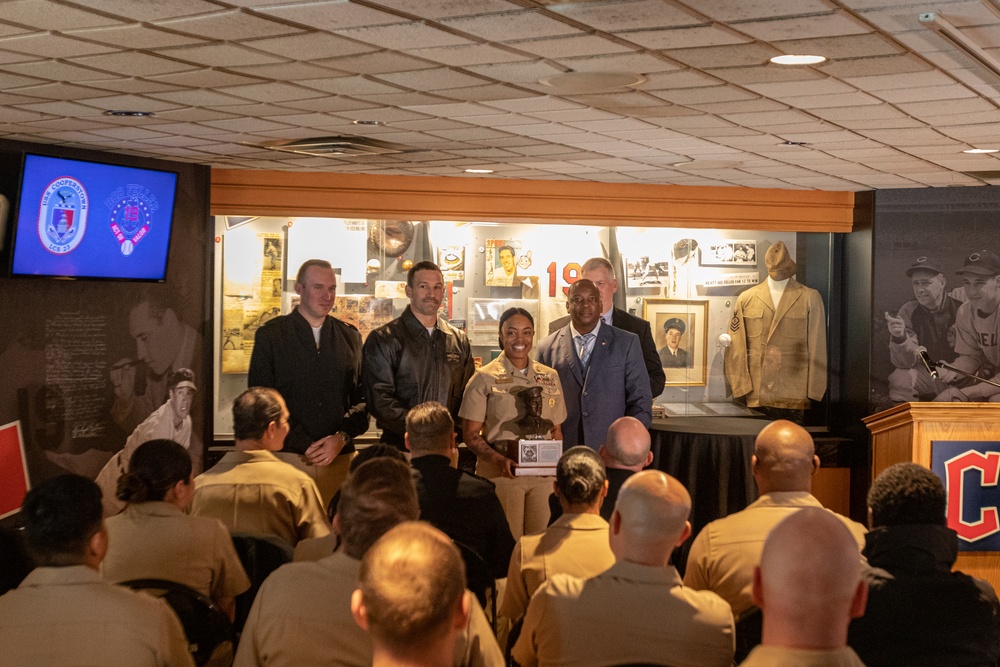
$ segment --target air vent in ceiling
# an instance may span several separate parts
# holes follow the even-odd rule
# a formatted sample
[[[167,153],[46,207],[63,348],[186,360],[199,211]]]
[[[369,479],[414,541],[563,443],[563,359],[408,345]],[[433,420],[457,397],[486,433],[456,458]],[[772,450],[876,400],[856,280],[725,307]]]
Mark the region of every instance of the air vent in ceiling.
[[[406,146],[364,137],[350,136],[329,136],[295,140],[271,141],[256,145],[266,149],[309,156],[328,157],[387,155],[411,152],[415,149]]]
[[[1000,181],[1000,170],[987,170],[983,171],[971,171],[961,172],[966,175],[974,178],[986,181]]]

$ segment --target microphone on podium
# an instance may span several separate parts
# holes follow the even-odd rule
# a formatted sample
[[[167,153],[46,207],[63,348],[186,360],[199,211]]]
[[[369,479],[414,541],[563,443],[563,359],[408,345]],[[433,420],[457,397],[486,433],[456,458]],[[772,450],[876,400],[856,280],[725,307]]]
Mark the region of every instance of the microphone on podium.
[[[926,347],[920,346],[916,350],[925,368],[931,377],[935,379],[939,379],[938,373],[936,370],[936,363],[931,360],[927,351]]]

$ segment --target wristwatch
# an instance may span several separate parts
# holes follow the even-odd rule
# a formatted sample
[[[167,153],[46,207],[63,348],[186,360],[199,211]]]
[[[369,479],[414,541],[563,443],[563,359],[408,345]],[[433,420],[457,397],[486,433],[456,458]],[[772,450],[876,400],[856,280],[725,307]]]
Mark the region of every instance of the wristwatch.
[[[341,436],[345,447],[351,445],[353,442],[353,438],[345,431],[341,430],[336,433]]]

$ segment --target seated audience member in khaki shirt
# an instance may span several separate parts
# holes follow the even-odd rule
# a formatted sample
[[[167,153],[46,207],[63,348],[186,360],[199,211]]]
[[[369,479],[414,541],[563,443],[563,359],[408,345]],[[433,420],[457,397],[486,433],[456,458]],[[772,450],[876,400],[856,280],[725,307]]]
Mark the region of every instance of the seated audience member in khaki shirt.
[[[270,575],[259,590],[243,631],[235,661],[238,667],[260,665],[289,667],[303,665],[371,666],[373,658],[371,638],[354,621],[351,611],[351,597],[357,586],[362,557],[376,540],[397,523],[417,519],[419,509],[416,492],[409,467],[405,462],[383,457],[365,462],[351,473],[342,487],[334,527],[342,541],[338,551],[318,561],[286,564]],[[456,646],[454,664],[488,667],[503,667],[504,660],[485,615],[474,599],[468,623]]]
[[[278,459],[273,452],[280,450],[289,429],[289,413],[280,395],[273,389],[252,387],[233,400],[233,410],[236,451],[229,452],[212,468],[196,478],[192,515],[218,518],[233,533],[274,536],[284,540],[294,547],[300,539],[329,535],[330,527],[315,482],[305,473]]]
[[[464,587],[465,569],[462,556],[455,544],[447,535],[425,522],[409,521],[393,527],[368,550],[361,563],[358,586],[351,599],[352,615],[359,626],[369,632],[373,648],[373,667],[439,667],[449,664],[455,653],[459,631],[467,624],[474,598]]]
[[[598,515],[608,488],[603,463],[595,451],[582,445],[566,450],[558,462],[554,489],[563,511],[563,515],[542,533],[523,536],[518,542],[511,557],[506,589],[497,615],[513,624],[523,615],[532,595],[545,580],[560,572],[581,577],[593,576],[611,567],[615,561],[608,542],[608,523]],[[505,629],[501,623],[500,636],[506,637]]]
[[[764,428],[757,437],[751,467],[760,495],[756,501],[743,510],[709,523],[696,537],[690,549],[684,580],[685,585],[698,590],[711,590],[729,602],[736,617],[752,606],[751,595],[754,568],[758,564],[765,540],[772,529],[786,517],[806,507],[823,507],[811,494],[812,478],[820,466],[811,435],[797,424],[780,419]],[[864,526],[845,517],[834,514],[853,534],[860,550],[864,545],[866,531]]]
[[[617,664],[660,664],[678,667],[727,667],[732,664],[734,649],[734,621],[728,605],[714,593],[697,591],[684,587],[676,570],[669,563],[671,552],[690,535],[690,495],[680,482],[660,471],[642,471],[630,477],[623,485],[611,519],[609,541],[617,562],[605,572],[585,580],[560,573],[544,584],[532,598],[513,655],[521,666],[571,665],[581,667]]]
[[[849,621],[863,615],[867,599],[867,587],[862,578],[862,562],[858,555],[854,537],[836,515],[821,508],[804,508],[781,521],[768,536],[753,580],[753,601],[762,611],[762,643],[753,649],[741,665],[753,667],[863,667],[863,663],[847,644]]]
[[[102,581],[98,571],[109,541],[102,519],[102,493],[98,484],[77,475],[61,475],[38,484],[26,495],[21,512],[29,554],[38,565],[17,588],[0,597],[0,663],[16,667],[65,667],[85,665],[116,667],[194,667],[180,622],[164,601]]]
[[[235,610],[235,597],[249,588],[250,584],[226,527],[217,519],[184,515],[193,498],[192,462],[188,450],[172,440],[153,440],[140,444],[130,458],[129,471],[118,479],[117,499],[127,504],[123,512],[106,520],[110,542],[108,552],[100,567],[104,579],[114,584],[139,579],[163,579],[184,584],[211,599],[232,617]]]

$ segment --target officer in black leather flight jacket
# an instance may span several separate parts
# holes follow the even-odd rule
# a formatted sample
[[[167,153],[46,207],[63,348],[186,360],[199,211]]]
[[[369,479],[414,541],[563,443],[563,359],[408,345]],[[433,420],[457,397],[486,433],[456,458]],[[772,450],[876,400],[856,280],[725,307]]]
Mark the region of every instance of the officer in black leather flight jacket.
[[[456,422],[465,386],[475,370],[466,334],[438,316],[445,289],[442,275],[437,265],[429,261],[421,261],[408,271],[406,291],[411,303],[401,316],[370,333],[363,347],[363,379],[366,391],[368,412],[376,418],[376,424],[382,431],[381,441],[404,450],[405,417],[410,408],[427,401],[437,401],[447,406]]]

